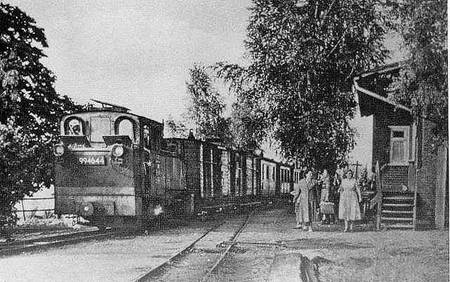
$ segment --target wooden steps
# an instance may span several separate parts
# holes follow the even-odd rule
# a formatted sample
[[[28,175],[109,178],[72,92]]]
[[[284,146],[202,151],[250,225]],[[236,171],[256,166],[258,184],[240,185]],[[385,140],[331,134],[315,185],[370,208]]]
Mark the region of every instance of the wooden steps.
[[[381,214],[381,224],[388,229],[413,229],[414,227],[413,223],[414,213],[414,193],[408,192],[384,192],[383,194]]]

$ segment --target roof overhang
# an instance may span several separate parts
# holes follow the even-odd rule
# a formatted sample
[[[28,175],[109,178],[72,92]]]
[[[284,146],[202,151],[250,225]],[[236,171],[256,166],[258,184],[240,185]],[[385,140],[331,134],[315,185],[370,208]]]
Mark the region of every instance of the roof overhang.
[[[399,63],[394,65],[389,65],[388,67],[378,70],[371,71],[360,75],[354,78],[353,89],[355,94],[355,98],[358,104],[360,110],[361,116],[368,116],[384,110],[389,109],[393,111],[401,110],[411,114],[412,110],[405,106],[397,103],[383,96],[362,87],[358,84],[358,80],[363,77],[366,77],[378,73],[382,73],[387,71],[391,71],[403,67]]]

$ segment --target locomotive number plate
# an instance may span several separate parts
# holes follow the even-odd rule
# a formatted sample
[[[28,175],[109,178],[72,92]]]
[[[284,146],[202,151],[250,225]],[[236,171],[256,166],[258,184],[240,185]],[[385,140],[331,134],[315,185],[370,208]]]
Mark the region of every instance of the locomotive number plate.
[[[102,166],[100,165],[105,165],[105,160],[104,156],[81,156],[83,157],[78,157],[78,160],[81,165],[97,165]]]

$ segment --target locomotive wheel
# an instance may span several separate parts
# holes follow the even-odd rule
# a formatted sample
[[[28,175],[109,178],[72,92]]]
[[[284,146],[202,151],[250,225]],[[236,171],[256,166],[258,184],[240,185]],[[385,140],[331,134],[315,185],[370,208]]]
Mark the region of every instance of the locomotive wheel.
[[[97,226],[100,232],[105,232],[106,230],[106,224],[103,222],[102,222],[97,225]]]
[[[106,219],[105,217],[95,217],[93,220],[93,225],[97,227],[98,228],[100,232],[102,232],[106,231],[107,224]]]

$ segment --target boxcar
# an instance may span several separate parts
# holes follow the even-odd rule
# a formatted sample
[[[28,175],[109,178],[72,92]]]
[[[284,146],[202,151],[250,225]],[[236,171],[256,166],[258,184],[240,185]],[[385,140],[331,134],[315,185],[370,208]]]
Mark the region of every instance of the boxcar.
[[[292,180],[291,176],[292,172],[292,168],[290,165],[284,164],[280,164],[279,178],[280,180],[280,194],[283,195],[289,194],[292,188]]]
[[[169,138],[165,140],[169,147],[177,148],[180,153],[180,157],[186,165],[186,184],[187,190],[192,196],[194,200],[194,209],[197,213],[202,212],[216,210],[233,209],[237,206],[248,205],[257,201],[257,197],[260,192],[259,173],[260,175],[258,157],[249,152],[235,150],[226,147],[217,140],[212,140],[204,141],[193,138],[184,139],[182,138]]]
[[[260,174],[261,182],[261,195],[265,197],[273,197],[277,194],[276,183],[277,168],[277,164],[278,163],[273,160],[265,158],[261,158],[260,164],[261,168],[261,176]]]

